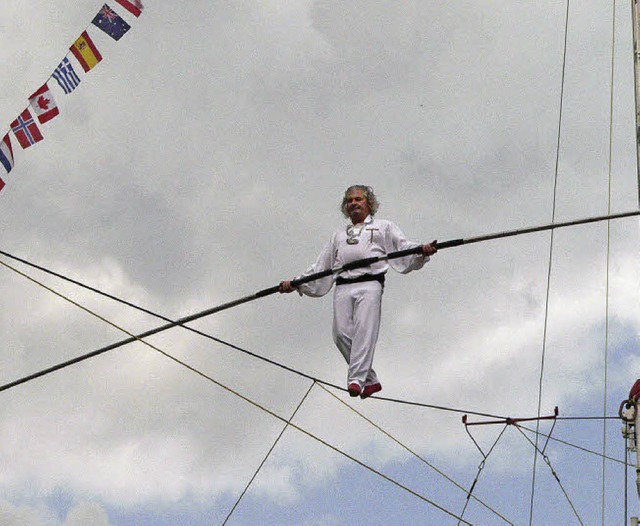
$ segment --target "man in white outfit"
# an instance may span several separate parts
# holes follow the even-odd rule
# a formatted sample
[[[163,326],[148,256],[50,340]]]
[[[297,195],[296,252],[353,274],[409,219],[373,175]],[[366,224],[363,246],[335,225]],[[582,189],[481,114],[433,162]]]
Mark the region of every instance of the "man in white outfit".
[[[420,269],[437,250],[436,242],[422,245],[407,240],[401,230],[393,222],[373,218],[380,205],[371,187],[356,184],[345,191],[341,206],[344,216],[350,219],[351,224],[335,232],[328,244],[324,247],[315,264],[295,279],[330,269],[336,269],[355,261],[421,246],[421,253],[390,260],[377,261],[368,266],[348,270],[294,287],[290,281],[282,281],[278,290],[282,293],[288,293],[297,289],[299,293],[318,298],[329,292],[335,281],[333,335],[334,342],[349,365],[347,378],[348,392],[353,397],[359,396],[364,399],[381,390],[382,386],[372,366],[375,348],[379,332],[381,312],[381,303],[384,285],[384,276],[390,265],[401,274]]]

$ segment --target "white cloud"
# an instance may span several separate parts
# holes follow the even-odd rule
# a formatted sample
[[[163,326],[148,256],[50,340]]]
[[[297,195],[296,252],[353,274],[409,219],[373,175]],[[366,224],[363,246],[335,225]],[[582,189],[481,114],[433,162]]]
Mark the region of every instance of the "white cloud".
[[[89,524],[100,526],[109,526],[113,523],[111,523],[104,508],[94,502],[82,501],[78,503],[67,513],[66,518],[60,521],[53,510],[38,506],[34,507],[28,505],[16,506],[4,500],[0,500],[0,521],[3,525],[10,526],[82,526]]]
[[[82,526],[88,524],[99,526],[108,526],[111,524],[105,511],[101,506],[95,503],[87,502],[82,502],[69,512],[63,525],[66,526]]]

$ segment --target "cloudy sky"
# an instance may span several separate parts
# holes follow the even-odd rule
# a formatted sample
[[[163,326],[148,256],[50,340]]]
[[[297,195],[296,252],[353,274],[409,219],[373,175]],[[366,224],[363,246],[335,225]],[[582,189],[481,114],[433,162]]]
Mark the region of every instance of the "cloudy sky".
[[[638,209],[634,121],[631,17],[628,3],[593,0],[571,1],[565,47],[566,2],[513,0],[414,1],[350,0],[194,0],[189,2],[147,1],[140,19],[110,3],[133,27],[117,44],[93,25],[88,30],[105,60],[83,77],[80,86],[68,96],[50,81],[61,115],[41,127],[45,140],[24,152],[13,139],[15,164],[0,195],[1,249],[173,319],[248,295],[298,274],[313,262],[332,231],[345,225],[337,207],[345,186],[372,184],[382,203],[378,216],[395,221],[412,240],[444,240]],[[639,373],[638,219],[632,218],[529,235],[443,250],[419,273],[388,276],[376,365],[387,398],[420,403],[416,406],[372,399],[364,402],[247,355],[240,348],[332,384],[344,385],[347,368],[331,341],[331,300],[275,294],[197,321],[192,325],[234,347],[176,328],[148,339],[153,346],[205,374],[201,377],[140,342],[126,346],[0,393],[0,524],[40,526],[222,524],[255,472],[259,472],[227,523],[241,525],[456,524],[483,457],[490,450],[463,519],[476,524],[620,524],[624,517],[624,444],[615,415]],[[162,324],[160,320],[4,257],[0,275],[0,383],[4,384],[112,343]],[[0,25],[0,120],[6,127],[27,106],[27,97],[44,83],[103,4],[92,0],[4,0]],[[500,425],[469,427],[470,437],[460,419],[465,412],[527,418],[537,416],[539,397],[541,415],[597,418],[559,420],[534,470],[534,433]],[[640,512],[633,471],[629,470],[628,514]],[[295,417],[259,471],[261,463],[295,411]]]

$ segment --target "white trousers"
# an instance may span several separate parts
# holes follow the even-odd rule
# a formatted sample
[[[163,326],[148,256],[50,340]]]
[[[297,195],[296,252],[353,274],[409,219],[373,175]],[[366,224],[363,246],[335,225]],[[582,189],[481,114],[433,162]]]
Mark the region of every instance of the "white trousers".
[[[362,387],[379,382],[372,365],[379,332],[381,317],[381,303],[383,291],[382,285],[377,280],[359,283],[339,285],[335,287],[333,306],[334,310],[333,333],[334,342],[349,365],[347,377],[347,384],[356,383]]]

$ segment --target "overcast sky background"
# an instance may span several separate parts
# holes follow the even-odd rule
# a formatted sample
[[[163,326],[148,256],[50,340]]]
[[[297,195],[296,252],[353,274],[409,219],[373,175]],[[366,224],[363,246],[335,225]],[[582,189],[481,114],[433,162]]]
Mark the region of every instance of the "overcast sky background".
[[[561,93],[566,3],[562,2],[501,1],[260,0],[167,2],[148,0],[139,20],[110,3],[133,27],[117,44],[93,26],[88,29],[104,58],[69,96],[50,83],[62,114],[41,128],[45,140],[24,152],[12,136],[16,164],[0,194],[1,249],[175,319],[247,295],[302,272],[316,257],[332,231],[345,225],[337,205],[350,184],[372,184],[382,203],[378,216],[396,222],[411,240],[426,241],[467,237],[552,222]],[[365,402],[314,385],[293,423],[457,515],[463,511],[466,493],[347,408],[345,401],[460,485],[469,488],[482,458],[460,420],[465,410],[520,418],[536,416],[543,349],[542,415],[613,416],[639,374],[638,219],[610,223],[608,351],[606,345],[607,224],[599,223],[556,231],[553,243],[546,342],[544,327],[551,236],[549,232],[443,250],[420,272],[388,277],[375,364],[387,397],[458,409],[451,412],[370,399]],[[36,526],[221,524],[285,424],[138,342],[0,393],[0,524]],[[612,213],[638,209],[634,119],[631,11],[626,2],[617,2],[614,45],[611,1],[581,0],[570,3],[555,213],[557,222],[608,213],[610,184]],[[291,427],[286,431],[228,524],[457,524],[457,520]],[[606,462],[604,498],[602,458],[553,440],[545,452],[563,487],[539,457],[532,500],[533,446],[515,427],[508,427],[486,462],[473,494],[515,524],[578,524],[572,505],[586,524],[622,524],[624,515],[624,467],[616,461]],[[127,336],[3,266],[0,275],[0,383],[4,384]],[[331,340],[331,299],[299,298],[296,294],[270,296],[198,321],[193,326],[235,345],[339,386],[345,383],[346,366]],[[103,4],[96,0],[4,0],[0,31],[2,136]],[[312,382],[179,328],[150,338],[151,343],[288,420]],[[158,320],[4,258],[7,263],[135,334],[161,324]],[[553,437],[597,453],[603,452],[603,420],[563,420],[553,428]],[[606,455],[622,461],[625,451],[618,420],[607,422]],[[483,505],[472,501],[463,518],[478,525],[507,524]],[[488,452],[503,426],[469,428],[481,448]],[[629,470],[629,513],[639,514],[634,471]],[[615,51],[611,164],[609,158],[612,45]]]

